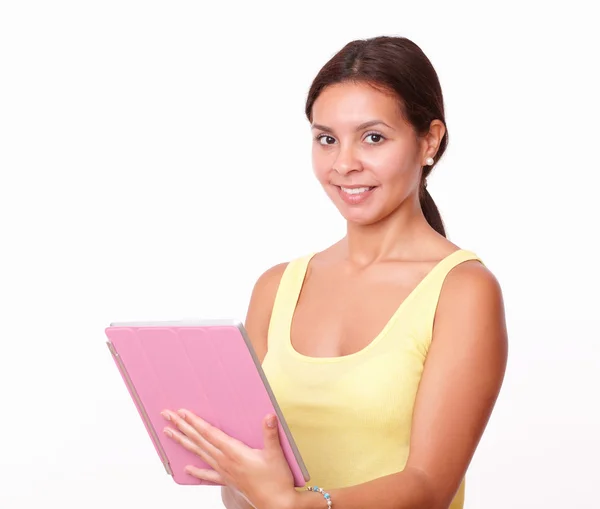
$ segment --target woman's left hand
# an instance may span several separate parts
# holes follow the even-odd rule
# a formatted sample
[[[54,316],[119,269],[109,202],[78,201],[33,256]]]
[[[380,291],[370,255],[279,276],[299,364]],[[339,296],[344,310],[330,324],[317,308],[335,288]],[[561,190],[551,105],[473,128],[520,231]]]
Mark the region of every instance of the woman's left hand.
[[[187,410],[183,409],[176,412],[166,410],[161,413],[172,426],[168,426],[164,429],[165,434],[188,450],[196,454],[214,470],[202,469],[189,465],[185,468],[186,472],[194,477],[230,487],[239,492],[257,509],[284,508],[292,508],[298,495],[295,489],[293,476],[280,444],[276,417],[271,415],[263,419],[264,441],[264,449],[255,449],[228,435]]]

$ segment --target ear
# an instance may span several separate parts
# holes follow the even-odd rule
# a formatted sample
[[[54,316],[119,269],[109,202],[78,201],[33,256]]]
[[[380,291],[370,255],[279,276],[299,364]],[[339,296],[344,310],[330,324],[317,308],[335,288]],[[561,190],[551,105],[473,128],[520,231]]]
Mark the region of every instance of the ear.
[[[441,121],[436,119],[431,122],[429,131],[423,138],[421,159],[422,165],[428,157],[434,158],[437,152],[441,142],[446,132],[445,124]]]

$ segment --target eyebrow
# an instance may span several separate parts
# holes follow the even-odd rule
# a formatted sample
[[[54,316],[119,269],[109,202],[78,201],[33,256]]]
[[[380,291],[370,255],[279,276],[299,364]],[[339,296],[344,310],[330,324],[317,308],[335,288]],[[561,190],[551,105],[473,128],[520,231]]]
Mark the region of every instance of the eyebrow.
[[[381,124],[393,130],[393,128],[381,120],[373,120],[360,124],[355,130],[359,131],[366,128]],[[332,128],[319,124],[314,123],[311,127],[313,129],[317,129],[322,130],[328,132],[333,132]]]

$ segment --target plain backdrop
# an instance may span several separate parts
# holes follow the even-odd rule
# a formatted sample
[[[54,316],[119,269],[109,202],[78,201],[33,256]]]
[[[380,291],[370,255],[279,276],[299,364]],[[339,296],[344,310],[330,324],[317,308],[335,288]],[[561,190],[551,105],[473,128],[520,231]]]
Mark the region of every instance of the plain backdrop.
[[[466,509],[585,508],[598,506],[600,366],[598,231],[599,37],[591,2],[240,2],[74,1],[0,1],[0,315],[2,323],[0,359],[0,508],[221,507],[218,488],[178,486],[166,475],[105,346],[104,327],[117,320],[243,317],[255,279],[270,266],[327,246],[342,237],[346,227],[311,174],[310,131],[302,110],[310,82],[321,66],[348,41],[378,35],[405,35],[421,46],[438,71],[445,97],[450,147],[430,178],[430,190],[440,209],[452,241],[479,254],[500,281],[504,291],[510,340],[509,366],[501,396],[468,473]]]

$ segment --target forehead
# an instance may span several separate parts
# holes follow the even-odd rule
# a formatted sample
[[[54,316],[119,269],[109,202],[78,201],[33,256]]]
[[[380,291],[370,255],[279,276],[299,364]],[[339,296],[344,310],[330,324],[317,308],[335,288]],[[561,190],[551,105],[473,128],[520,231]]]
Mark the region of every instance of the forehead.
[[[316,123],[330,125],[354,125],[375,119],[383,120],[387,123],[399,124],[404,122],[398,97],[390,92],[385,92],[365,83],[347,82],[328,86],[321,93],[315,102],[312,109],[312,120]]]

